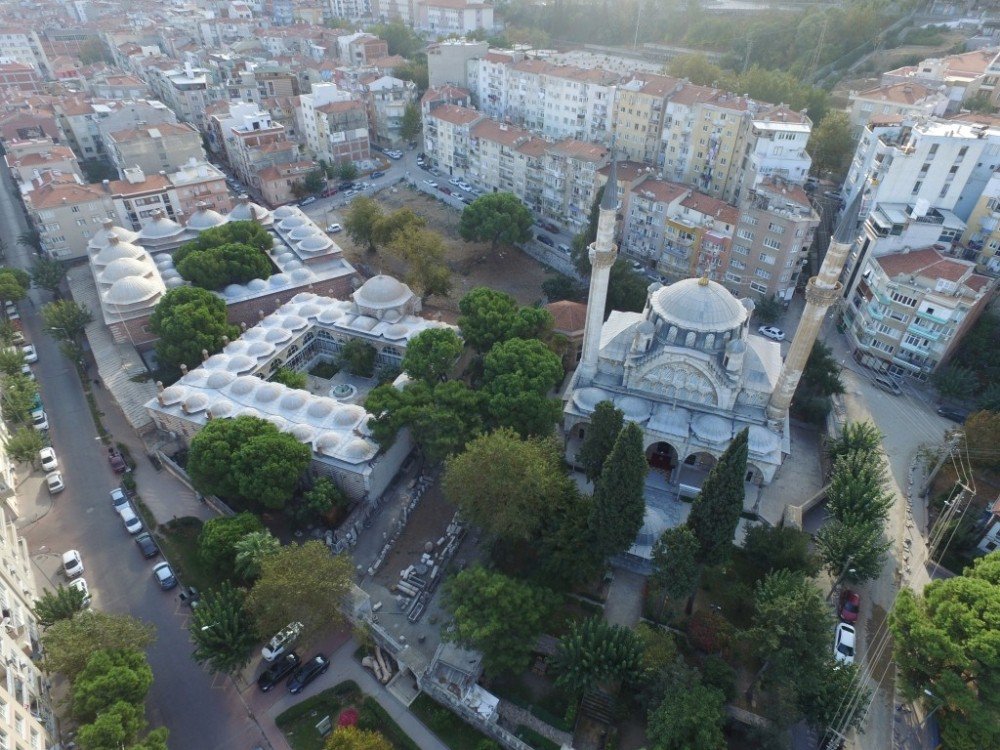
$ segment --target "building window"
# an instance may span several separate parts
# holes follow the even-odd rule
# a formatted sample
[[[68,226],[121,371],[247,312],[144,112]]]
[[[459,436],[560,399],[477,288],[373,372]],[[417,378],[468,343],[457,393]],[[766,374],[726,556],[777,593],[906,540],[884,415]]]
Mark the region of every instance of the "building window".
[[[737,232],[737,234],[740,238],[752,241],[753,239],[753,233],[749,230],[741,228]]]
[[[767,280],[771,278],[771,273],[758,267],[755,271],[755,275],[760,278]]]
[[[742,255],[747,256],[750,251],[746,246],[735,244],[737,245],[733,245],[733,252]]]
[[[901,305],[908,307],[914,307],[918,301],[914,298],[902,295],[897,292],[892,292],[890,296],[893,301]]]
[[[764,253],[760,253],[759,257],[759,261],[760,261],[769,265],[773,265],[775,262],[775,257],[771,255]]]

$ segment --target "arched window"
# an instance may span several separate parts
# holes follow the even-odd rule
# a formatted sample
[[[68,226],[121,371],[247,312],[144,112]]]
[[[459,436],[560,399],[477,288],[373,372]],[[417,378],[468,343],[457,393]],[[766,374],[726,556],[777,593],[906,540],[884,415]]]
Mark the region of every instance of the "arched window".
[[[685,338],[685,346],[692,349],[695,345],[696,339],[696,332],[688,332]]]

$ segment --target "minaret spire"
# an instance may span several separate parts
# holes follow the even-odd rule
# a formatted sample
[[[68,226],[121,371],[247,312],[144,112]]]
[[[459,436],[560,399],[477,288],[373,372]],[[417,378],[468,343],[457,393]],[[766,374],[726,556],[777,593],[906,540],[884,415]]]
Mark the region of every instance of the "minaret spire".
[[[784,419],[817,337],[827,310],[842,293],[839,278],[856,235],[859,210],[863,191],[858,191],[852,203],[846,207],[834,233],[818,274],[809,280],[806,290],[806,305],[767,408],[768,419]]]
[[[591,264],[591,274],[581,360],[577,373],[577,380],[592,378],[596,373],[611,267],[616,262],[618,249],[614,241],[618,198],[617,162],[612,141],[611,150],[611,163],[608,177],[599,209],[598,223],[595,241],[589,247],[589,257]]]

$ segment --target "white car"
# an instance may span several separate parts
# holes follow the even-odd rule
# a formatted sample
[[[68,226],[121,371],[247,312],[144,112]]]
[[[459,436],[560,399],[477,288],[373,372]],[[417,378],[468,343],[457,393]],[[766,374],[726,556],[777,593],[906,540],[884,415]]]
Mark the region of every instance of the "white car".
[[[332,223],[326,227],[326,232],[333,234],[343,231],[343,226],[339,223]]]
[[[58,460],[54,449],[50,447],[45,447],[39,451],[40,464],[43,471],[48,472],[55,471],[58,467]]]
[[[461,185],[462,180],[460,178],[456,177],[449,180],[449,184],[450,184],[457,187]]]
[[[49,426],[46,414],[43,409],[37,409],[31,412],[32,426],[37,430],[41,431],[48,430]]]
[[[55,471],[46,475],[45,479],[48,490],[50,494],[57,494],[66,488],[60,472]]]
[[[35,347],[29,344],[22,347],[22,352],[25,360],[28,364],[32,364],[38,362],[38,356]]]
[[[426,180],[421,181],[426,185],[431,188],[435,188],[435,190],[438,186],[437,182],[434,181],[429,179],[424,179]]]
[[[758,333],[766,338],[780,342],[785,340],[785,332],[779,328],[771,326],[760,326],[758,329]]]
[[[80,553],[76,550],[70,550],[62,554],[62,565],[65,575],[69,578],[74,578],[83,574],[84,567]]]
[[[12,321],[16,320],[20,320],[20,316],[16,306],[11,302],[7,302],[5,308],[6,314],[8,319]]]
[[[265,661],[272,662],[296,641],[301,632],[303,626],[301,622],[292,622],[272,637],[268,643],[262,650],[262,656]]]
[[[457,186],[468,193],[472,190],[472,186],[468,183],[463,180],[460,180]]]
[[[86,581],[82,576],[70,582],[69,588],[79,590],[83,595],[83,607],[89,607],[91,602],[91,596],[89,592],[89,587]]]
[[[30,380],[35,380],[34,374],[29,365],[26,363],[21,366],[21,374],[26,377]]]
[[[129,507],[129,502],[128,498],[122,489],[116,488],[110,492],[114,510],[120,513],[123,508]]]
[[[856,633],[853,626],[845,622],[841,622],[837,625],[835,633],[834,654],[835,659],[838,663],[853,664],[855,660]]]
[[[141,521],[129,504],[118,511],[126,530],[131,534],[137,534],[143,530],[143,526]]]

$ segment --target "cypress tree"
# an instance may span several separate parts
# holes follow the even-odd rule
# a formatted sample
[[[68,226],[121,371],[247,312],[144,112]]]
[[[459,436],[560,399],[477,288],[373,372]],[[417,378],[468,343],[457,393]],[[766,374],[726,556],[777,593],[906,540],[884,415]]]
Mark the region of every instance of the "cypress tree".
[[[643,432],[637,425],[630,422],[621,430],[605,463],[595,490],[591,524],[595,539],[605,558],[629,550],[642,526],[645,512],[644,483],[648,468],[643,449]]]
[[[601,474],[605,463],[623,426],[623,413],[609,401],[602,401],[596,405],[579,452],[576,457],[589,481],[596,482]]]
[[[748,428],[737,435],[708,475],[692,505],[687,524],[699,542],[700,548],[699,560],[704,564],[711,565],[725,562],[730,555],[732,542],[743,507],[745,493],[744,482],[747,464]]]

